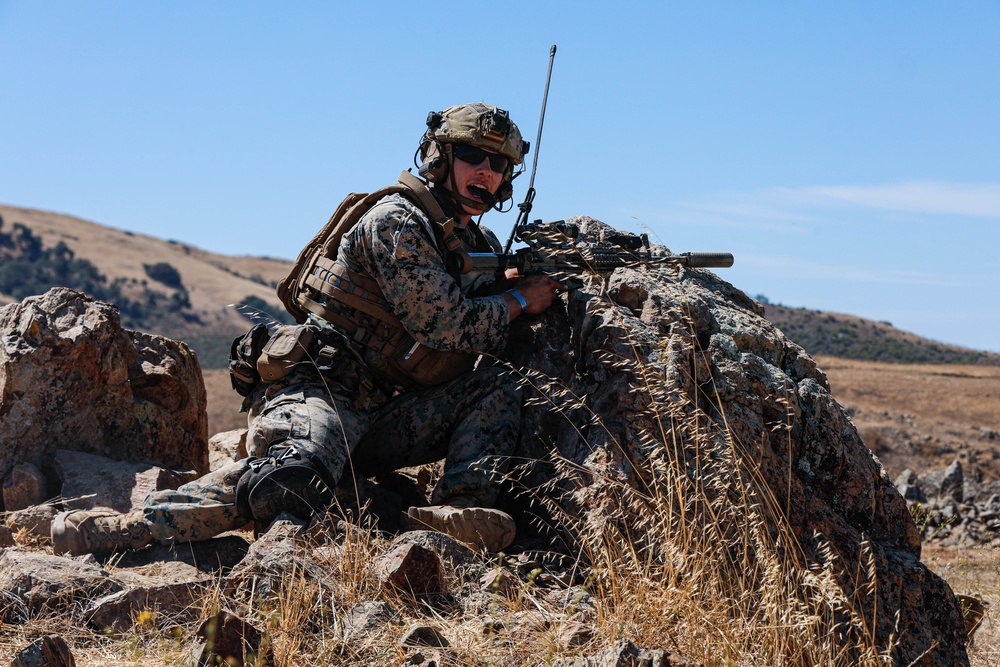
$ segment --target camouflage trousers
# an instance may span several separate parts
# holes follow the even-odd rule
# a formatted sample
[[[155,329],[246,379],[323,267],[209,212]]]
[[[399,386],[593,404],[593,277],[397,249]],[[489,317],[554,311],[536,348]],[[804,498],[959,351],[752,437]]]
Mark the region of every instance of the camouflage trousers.
[[[270,448],[292,445],[306,449],[324,465],[334,481],[353,471],[363,477],[445,459],[444,474],[433,491],[432,502],[436,504],[458,495],[472,496],[481,507],[495,504],[499,477],[507,470],[508,458],[516,445],[521,417],[521,394],[515,377],[499,368],[481,368],[437,387],[408,392],[363,408],[356,407],[356,393],[332,381],[324,381],[312,371],[297,371],[282,381],[267,385],[250,409],[247,448],[250,457],[265,456]],[[162,543],[197,541],[246,525],[249,519],[236,511],[236,485],[249,468],[249,458],[227,465],[181,487],[151,494],[143,508],[154,538]]]

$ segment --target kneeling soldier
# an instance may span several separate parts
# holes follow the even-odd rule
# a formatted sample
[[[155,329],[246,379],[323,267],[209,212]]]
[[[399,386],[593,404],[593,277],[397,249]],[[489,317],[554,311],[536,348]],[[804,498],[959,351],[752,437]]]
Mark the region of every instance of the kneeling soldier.
[[[529,147],[504,110],[477,102],[431,113],[419,149],[419,178],[404,171],[398,183],[367,196],[351,195],[301,254],[292,273],[279,286],[279,296],[301,324],[280,329],[272,338],[259,326],[234,347],[234,385],[247,396],[249,458],[225,466],[177,489],[152,493],[142,511],[126,515],[82,510],[61,513],[52,523],[52,537],[57,553],[98,554],[162,543],[204,540],[250,522],[264,527],[283,511],[305,518],[331,505],[334,487],[347,470],[365,477],[444,459],[444,472],[433,491],[431,507],[411,507],[405,516],[412,527],[427,527],[493,552],[511,544],[516,530],[512,517],[495,508],[498,484],[518,436],[522,400],[516,379],[479,355],[499,355],[505,346],[511,321],[523,313],[538,314],[548,309],[561,284],[545,276],[477,275],[462,272],[468,252],[500,252],[498,240],[471,219],[511,199],[511,182]]]

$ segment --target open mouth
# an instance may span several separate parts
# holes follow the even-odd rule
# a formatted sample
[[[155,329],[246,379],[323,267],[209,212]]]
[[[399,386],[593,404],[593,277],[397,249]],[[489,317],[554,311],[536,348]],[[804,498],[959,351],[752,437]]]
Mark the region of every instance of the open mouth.
[[[488,189],[479,185],[471,185],[471,184],[466,187],[472,197],[473,198],[479,201],[484,201],[485,197],[490,195]]]

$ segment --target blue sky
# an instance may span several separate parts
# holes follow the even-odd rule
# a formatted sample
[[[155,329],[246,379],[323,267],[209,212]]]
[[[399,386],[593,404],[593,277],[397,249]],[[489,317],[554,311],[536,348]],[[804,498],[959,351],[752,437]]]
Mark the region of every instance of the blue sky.
[[[293,258],[348,191],[368,191],[392,181],[411,161],[427,112],[478,99],[506,108],[534,144],[550,44],[558,45],[538,169],[534,217],[550,220],[583,213],[632,232],[646,229],[673,250],[732,251],[737,265],[718,272],[751,295],[764,294],[774,302],[866,316],[942,341],[1000,352],[1000,261],[1000,2],[506,2],[500,3],[166,2],[0,0],[0,202],[81,216],[106,225],[183,241],[216,252]],[[505,237],[516,215],[489,213],[483,221]],[[514,184],[518,202],[527,186],[527,174]]]

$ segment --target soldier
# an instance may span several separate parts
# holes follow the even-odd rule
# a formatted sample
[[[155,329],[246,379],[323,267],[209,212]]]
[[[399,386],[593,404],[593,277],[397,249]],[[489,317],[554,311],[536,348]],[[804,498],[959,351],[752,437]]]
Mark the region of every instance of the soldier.
[[[500,252],[498,240],[471,219],[511,199],[511,182],[529,147],[504,110],[477,102],[431,113],[419,149],[419,178],[404,171],[398,183],[360,200],[349,197],[315,240],[303,251],[292,274],[279,286],[279,295],[302,324],[281,329],[259,353],[265,330],[259,326],[244,337],[237,356],[234,384],[244,389],[249,422],[246,446],[251,457],[225,466],[179,488],[152,493],[141,511],[126,515],[82,510],[60,513],[52,523],[52,536],[56,553],[99,554],[163,543],[204,540],[249,523],[264,527],[283,511],[305,518],[333,503],[333,489],[345,473],[365,476],[444,459],[444,472],[433,491],[431,507],[409,507],[405,518],[412,527],[426,526],[492,552],[511,544],[516,532],[512,518],[495,507],[498,483],[518,435],[522,398],[515,378],[487,361],[504,350],[510,322],[522,314],[544,313],[562,285],[547,276],[479,275],[461,273],[469,252]]]

